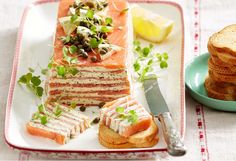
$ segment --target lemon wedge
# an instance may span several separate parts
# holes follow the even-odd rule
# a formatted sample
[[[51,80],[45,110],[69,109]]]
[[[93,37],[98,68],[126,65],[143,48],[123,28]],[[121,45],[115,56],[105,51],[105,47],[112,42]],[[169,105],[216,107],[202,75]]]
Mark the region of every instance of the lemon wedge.
[[[66,16],[68,17],[63,17],[59,18],[59,22],[63,28],[64,31],[66,35],[70,35],[73,31],[75,31],[78,25],[79,25],[79,21],[78,19],[74,21],[76,22],[71,23],[71,16]]]
[[[149,11],[136,5],[131,9],[133,24],[134,30],[137,35],[144,39],[155,43],[159,43],[166,39],[167,36],[169,35],[173,28],[174,24],[175,23],[171,20]]]

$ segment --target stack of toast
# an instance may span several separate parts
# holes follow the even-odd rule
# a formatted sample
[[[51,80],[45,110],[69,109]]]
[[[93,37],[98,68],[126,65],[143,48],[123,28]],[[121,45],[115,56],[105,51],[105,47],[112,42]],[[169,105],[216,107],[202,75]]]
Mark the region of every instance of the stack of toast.
[[[217,99],[231,101],[236,100],[236,24],[234,24],[226,27],[220,31],[214,34],[209,38],[208,45],[208,50],[210,54],[210,57],[208,61],[209,73],[208,71],[209,75],[206,79],[205,82],[205,87],[207,91],[208,96]]]

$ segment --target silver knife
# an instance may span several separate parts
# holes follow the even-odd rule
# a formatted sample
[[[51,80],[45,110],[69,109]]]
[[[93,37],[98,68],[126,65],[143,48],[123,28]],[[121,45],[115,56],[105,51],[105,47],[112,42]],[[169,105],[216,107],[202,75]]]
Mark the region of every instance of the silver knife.
[[[146,99],[149,106],[151,112],[154,116],[158,118],[161,123],[163,131],[165,141],[167,145],[167,150],[170,155],[175,156],[183,156],[186,152],[186,148],[180,135],[179,131],[177,130],[175,125],[172,119],[167,105],[162,95],[156,78],[151,77],[150,79],[145,80],[143,84],[144,86]]]

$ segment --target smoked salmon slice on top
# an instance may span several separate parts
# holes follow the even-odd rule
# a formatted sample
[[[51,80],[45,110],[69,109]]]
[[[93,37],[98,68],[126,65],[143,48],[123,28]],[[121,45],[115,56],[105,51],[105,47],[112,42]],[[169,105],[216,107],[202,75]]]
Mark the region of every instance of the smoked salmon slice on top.
[[[114,101],[106,103],[101,111],[100,116],[101,123],[108,127],[114,131],[120,134],[121,136],[128,137],[141,131],[143,131],[149,128],[152,122],[152,117],[141,104],[138,103],[135,99],[130,96],[126,96],[118,99]]]
[[[130,77],[129,70],[130,60],[128,50],[129,42],[128,40],[130,27],[128,17],[128,12],[121,12],[128,8],[128,3],[124,0],[61,0],[59,5],[58,14],[58,20],[54,43],[54,50],[47,81],[47,93],[49,100],[56,101],[66,104],[76,103],[79,105],[99,105],[100,103],[112,101],[130,94]],[[65,31],[65,28],[71,32]]]

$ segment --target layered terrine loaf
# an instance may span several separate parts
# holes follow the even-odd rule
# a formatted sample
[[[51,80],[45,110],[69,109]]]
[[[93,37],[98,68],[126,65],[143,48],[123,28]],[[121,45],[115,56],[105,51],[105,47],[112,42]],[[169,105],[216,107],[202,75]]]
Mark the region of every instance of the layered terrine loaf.
[[[111,101],[130,94],[130,88],[129,67],[128,42],[129,44],[128,35],[129,26],[128,19],[128,3],[124,0],[61,0],[59,5],[58,20],[54,43],[54,51],[53,56],[49,65],[50,70],[46,84],[47,88],[47,95],[49,100],[56,101],[66,104],[75,103],[79,105],[98,105],[101,103]]]

